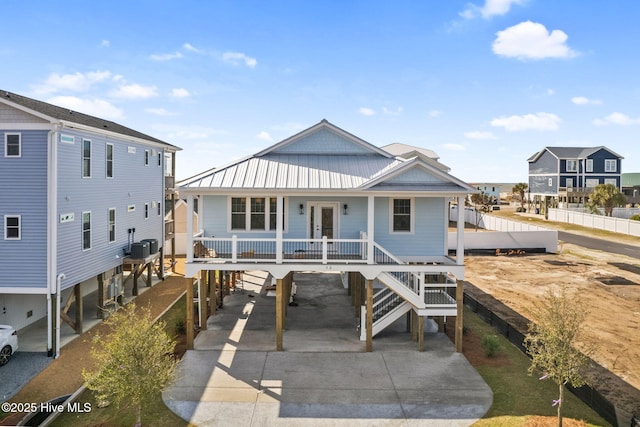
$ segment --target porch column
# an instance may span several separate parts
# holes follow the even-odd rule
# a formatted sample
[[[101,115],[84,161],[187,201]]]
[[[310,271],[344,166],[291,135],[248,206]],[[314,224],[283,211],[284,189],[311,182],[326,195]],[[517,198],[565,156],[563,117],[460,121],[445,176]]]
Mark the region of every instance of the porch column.
[[[75,332],[78,334],[82,334],[83,330],[83,302],[81,288],[81,284],[74,285],[75,305]]]
[[[375,224],[374,215],[374,208],[375,196],[368,196],[367,213],[367,264],[375,264],[374,253],[374,228]]]
[[[188,350],[192,350],[194,341],[194,326],[193,303],[193,278],[185,277],[184,281],[186,289],[186,345]]]
[[[276,200],[276,207],[277,211],[276,216],[276,263],[281,264],[283,260],[283,241],[284,215],[283,216],[284,196],[278,196]]]
[[[373,317],[373,280],[367,280],[366,301],[367,308],[366,311],[366,352],[372,352],[372,341],[373,333],[372,335]]]
[[[187,208],[186,227],[187,231],[186,254],[186,261],[189,263],[193,262],[193,236],[194,232],[193,227],[194,200],[192,194],[187,194]]]
[[[423,352],[424,350],[424,316],[417,316],[418,318],[418,323],[417,327],[418,331],[418,351]]]
[[[455,344],[456,352],[462,353],[463,327],[463,297],[464,293],[463,288],[463,284],[461,280],[457,280],[456,293],[456,300],[457,310],[455,332]]]
[[[456,237],[457,235],[456,258],[456,265],[464,265],[464,228],[465,224],[464,205],[464,197],[457,197],[458,208],[457,229]]]
[[[207,329],[206,325],[208,316],[207,315],[207,282],[207,270],[201,270],[200,274],[198,298],[199,315],[200,315],[199,321],[199,325],[201,330],[205,330]]]
[[[284,312],[284,279],[276,279],[276,351],[283,351],[283,334],[285,313]]]

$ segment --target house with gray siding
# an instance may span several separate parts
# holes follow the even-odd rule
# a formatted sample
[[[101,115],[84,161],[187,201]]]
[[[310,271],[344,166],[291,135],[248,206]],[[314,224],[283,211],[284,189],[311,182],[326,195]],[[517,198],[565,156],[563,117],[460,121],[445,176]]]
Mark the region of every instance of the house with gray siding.
[[[529,164],[529,192],[532,197],[550,199],[561,206],[584,205],[588,200],[589,195],[594,187],[601,184],[612,184],[621,189],[621,165],[623,157],[604,146],[596,147],[546,147],[533,155],[527,160]]]
[[[83,295],[96,290],[87,283],[97,283],[101,294],[98,301],[107,301],[122,290],[123,270],[127,265],[132,244],[144,239],[156,239],[160,252],[165,240],[165,181],[173,175],[168,165],[175,164],[174,157],[178,147],[115,123],[5,91],[0,91],[0,181],[3,190],[0,194],[0,217],[3,222],[0,231],[0,322],[20,329],[44,317],[48,318],[48,342],[42,344],[51,353],[56,343],[52,331],[57,321],[52,314],[55,310],[68,320],[60,306],[80,305]],[[78,332],[82,332],[81,320],[76,317],[76,322],[71,322]]]
[[[253,155],[187,180],[179,188],[181,198],[187,199],[187,235],[186,276],[201,278],[200,302],[211,287],[211,279],[228,277],[228,271],[263,270],[271,273],[276,295],[276,348],[282,351],[286,318],[286,309],[294,291],[292,272],[308,271],[340,273],[353,298],[360,321],[360,337],[371,352],[373,336],[404,315],[409,315],[420,329],[428,317],[441,325],[444,317],[455,317],[461,334],[462,287],[461,281],[464,277],[463,217],[458,219],[456,254],[450,256],[448,249],[448,226],[451,201],[463,206],[465,197],[476,190],[450,174],[431,152],[395,145],[391,149],[395,154],[375,146],[323,119],[315,125]],[[193,227],[193,205],[198,200],[199,228]],[[461,349],[461,335],[455,340]]]

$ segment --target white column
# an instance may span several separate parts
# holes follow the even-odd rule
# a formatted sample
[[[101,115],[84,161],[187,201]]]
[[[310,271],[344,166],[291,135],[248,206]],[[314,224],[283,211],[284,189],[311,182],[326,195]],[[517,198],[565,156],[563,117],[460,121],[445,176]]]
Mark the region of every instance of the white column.
[[[374,231],[375,223],[374,214],[374,210],[375,196],[368,196],[368,202],[367,209],[368,207],[367,218],[367,252],[368,256],[367,263],[370,264],[374,264]]]
[[[457,199],[458,207],[457,230],[456,262],[457,265],[464,265],[464,236],[465,214],[464,198],[460,195]]]
[[[276,263],[281,264],[283,260],[283,239],[284,217],[283,212],[284,200],[284,196],[277,196],[276,207],[277,211],[276,216]]]
[[[193,226],[194,200],[193,195],[188,193],[187,198],[187,210],[186,227],[187,231],[186,258],[188,263],[193,262],[193,237],[194,233]],[[201,206],[199,210],[202,210]]]

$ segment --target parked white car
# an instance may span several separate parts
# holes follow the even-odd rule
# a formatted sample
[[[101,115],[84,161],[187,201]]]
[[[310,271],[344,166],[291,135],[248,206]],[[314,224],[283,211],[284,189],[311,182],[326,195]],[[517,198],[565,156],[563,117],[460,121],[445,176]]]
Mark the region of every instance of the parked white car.
[[[12,326],[6,325],[0,325],[0,366],[6,365],[10,358],[13,354],[18,348],[18,340],[16,330]]]

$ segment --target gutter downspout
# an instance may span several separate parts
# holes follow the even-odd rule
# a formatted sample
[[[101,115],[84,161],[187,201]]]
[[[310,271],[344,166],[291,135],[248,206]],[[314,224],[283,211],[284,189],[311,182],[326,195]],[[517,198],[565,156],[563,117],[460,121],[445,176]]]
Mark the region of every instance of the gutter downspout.
[[[62,280],[66,277],[65,274],[61,273],[56,278],[56,338],[55,359],[59,358],[60,352],[60,328],[61,324],[60,322],[61,316],[60,318],[61,295],[61,284]]]
[[[56,292],[53,279],[57,269],[57,167],[57,140],[59,131],[62,126],[57,123],[52,130],[48,134],[48,147],[49,151],[48,155],[47,198],[47,216],[48,220],[47,231],[47,333],[47,353],[48,357],[53,356],[53,324],[51,300],[51,295]]]

